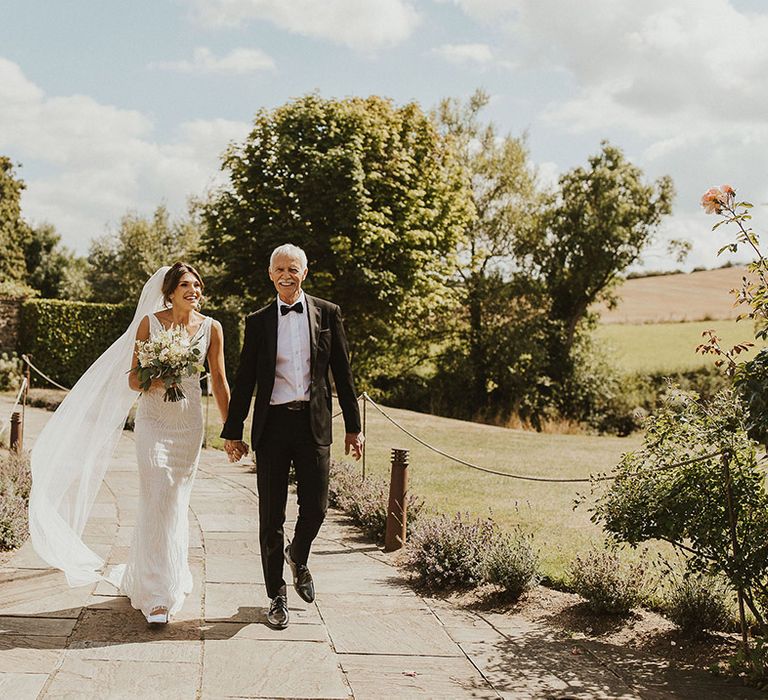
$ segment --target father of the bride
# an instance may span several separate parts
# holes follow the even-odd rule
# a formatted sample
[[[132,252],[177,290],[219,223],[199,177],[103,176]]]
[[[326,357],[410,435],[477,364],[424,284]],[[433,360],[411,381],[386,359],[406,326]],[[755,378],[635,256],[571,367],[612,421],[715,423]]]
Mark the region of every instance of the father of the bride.
[[[271,601],[267,621],[273,628],[284,629],[289,621],[285,581],[283,577],[283,557],[291,567],[294,587],[302,600],[313,602],[315,594],[313,580],[307,565],[311,545],[319,530],[327,510],[332,422],[330,371],[334,381],[345,424],[345,451],[360,459],[364,440],[341,313],[337,305],[304,293],[301,286],[308,273],[306,253],[300,248],[287,243],[275,249],[270,257],[269,276],[278,292],[276,300],[247,317],[243,347],[230,401],[228,417],[221,434],[230,460],[236,461],[248,452],[248,445],[242,441],[244,421],[249,411],[251,398],[256,390],[251,438],[256,456],[261,558],[267,593]],[[284,526],[290,464],[295,470],[298,500],[298,515],[293,540],[284,547]]]

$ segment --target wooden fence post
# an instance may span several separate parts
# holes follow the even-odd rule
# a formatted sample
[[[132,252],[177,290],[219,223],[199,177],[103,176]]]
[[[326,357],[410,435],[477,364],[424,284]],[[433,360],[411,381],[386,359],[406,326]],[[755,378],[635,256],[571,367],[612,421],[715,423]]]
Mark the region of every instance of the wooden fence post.
[[[23,450],[23,423],[21,415],[17,410],[11,414],[10,435],[10,447],[13,452],[20,454]]]
[[[408,450],[392,448],[391,475],[385,537],[385,544],[384,548],[386,552],[394,551],[403,547],[406,541],[407,504],[406,498],[408,485],[408,476],[407,471],[409,454]]]

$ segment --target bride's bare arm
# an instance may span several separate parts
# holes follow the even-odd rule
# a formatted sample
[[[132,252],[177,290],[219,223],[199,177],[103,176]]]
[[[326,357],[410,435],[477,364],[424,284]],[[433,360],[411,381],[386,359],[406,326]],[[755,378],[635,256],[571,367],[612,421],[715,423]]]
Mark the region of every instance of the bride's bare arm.
[[[227,420],[230,395],[230,389],[226,378],[225,369],[223,332],[221,325],[218,321],[212,320],[210,344],[207,357],[208,361],[212,390],[223,422]]]
[[[134,344],[133,354],[131,367],[132,371],[128,374],[128,379],[129,387],[136,392],[141,391],[137,374],[135,370],[138,364],[138,355],[136,345]],[[146,315],[140,323],[136,335],[136,341],[146,341],[149,337],[149,319]]]

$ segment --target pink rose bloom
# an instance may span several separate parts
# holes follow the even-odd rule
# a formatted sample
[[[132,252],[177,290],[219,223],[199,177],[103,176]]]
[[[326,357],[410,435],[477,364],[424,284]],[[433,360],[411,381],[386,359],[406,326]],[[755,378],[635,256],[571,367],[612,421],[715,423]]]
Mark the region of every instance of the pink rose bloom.
[[[730,185],[726,184],[720,186],[720,188],[723,193],[728,196],[735,196],[735,191]]]
[[[721,198],[725,195],[721,190],[715,187],[712,187],[705,192],[701,199],[701,205],[707,214],[720,213],[723,203]]]

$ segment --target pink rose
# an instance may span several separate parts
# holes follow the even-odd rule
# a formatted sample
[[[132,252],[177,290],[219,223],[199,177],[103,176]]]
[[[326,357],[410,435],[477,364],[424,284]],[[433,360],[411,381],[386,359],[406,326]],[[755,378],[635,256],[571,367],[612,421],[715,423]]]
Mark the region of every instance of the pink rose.
[[[723,203],[721,199],[723,197],[723,193],[717,187],[712,187],[704,193],[701,199],[701,205],[707,214],[715,213],[719,214],[721,211]]]
[[[735,196],[735,191],[732,186],[725,184],[719,188],[715,187],[709,188],[704,194],[701,199],[701,205],[707,214],[715,213],[720,214],[723,208],[729,206],[732,202]]]

